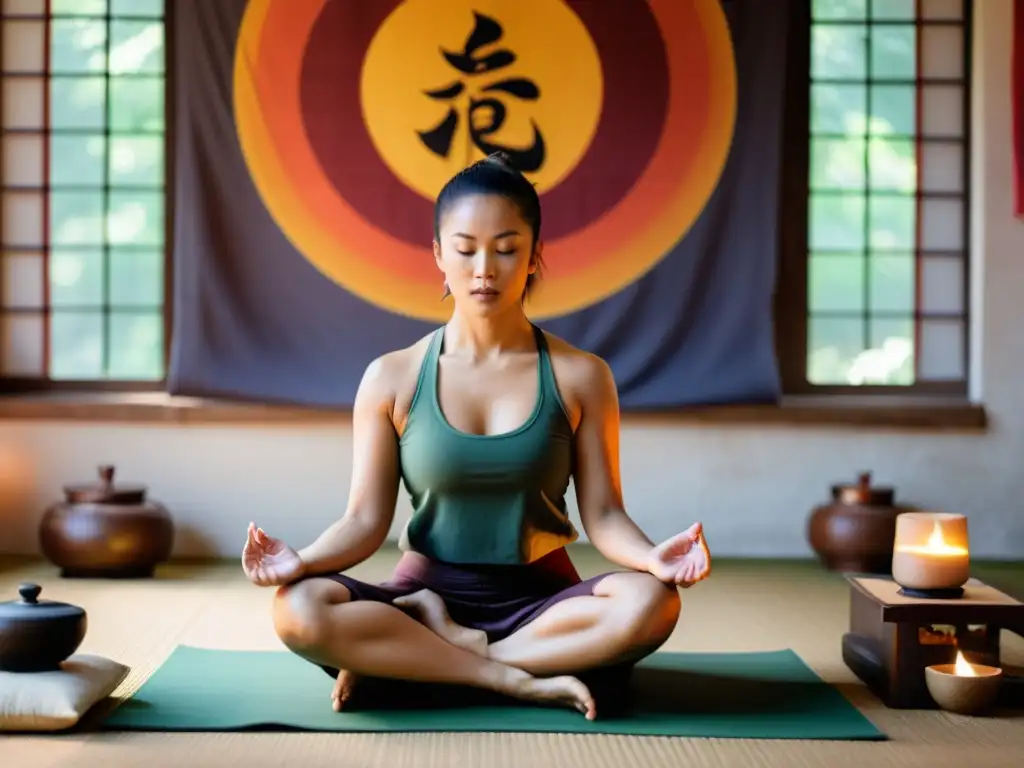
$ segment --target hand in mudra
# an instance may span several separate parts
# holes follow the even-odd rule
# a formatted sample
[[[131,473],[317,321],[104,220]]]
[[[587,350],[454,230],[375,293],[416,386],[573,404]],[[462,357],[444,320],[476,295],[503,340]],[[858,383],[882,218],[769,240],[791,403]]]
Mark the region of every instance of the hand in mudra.
[[[297,579],[303,572],[303,562],[295,550],[280,540],[270,537],[261,529],[250,523],[246,541],[242,554],[242,564],[244,572],[253,583],[259,586],[276,586],[288,584]]]
[[[701,523],[695,523],[690,528],[654,547],[649,555],[648,571],[665,583],[689,587],[707,577],[711,569],[711,556],[706,543]]]

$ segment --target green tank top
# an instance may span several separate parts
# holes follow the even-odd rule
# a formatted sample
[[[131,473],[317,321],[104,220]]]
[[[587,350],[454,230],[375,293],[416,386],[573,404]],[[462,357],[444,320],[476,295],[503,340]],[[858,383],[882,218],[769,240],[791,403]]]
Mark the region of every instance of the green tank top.
[[[401,476],[411,498],[413,513],[401,538],[400,547],[446,563],[499,565],[531,563],[577,539],[578,534],[566,511],[565,496],[573,469],[573,433],[557,388],[545,336],[539,328],[533,327],[538,349],[538,396],[532,413],[523,425],[507,433],[484,436],[461,432],[450,425],[440,407],[437,386],[439,359],[444,345],[444,326],[434,332],[419,372],[417,385],[400,443]]]

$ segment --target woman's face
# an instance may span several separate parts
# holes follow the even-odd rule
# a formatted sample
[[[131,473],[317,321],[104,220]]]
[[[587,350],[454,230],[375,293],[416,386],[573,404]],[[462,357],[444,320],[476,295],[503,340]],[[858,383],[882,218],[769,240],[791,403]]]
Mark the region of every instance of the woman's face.
[[[459,199],[447,210],[440,223],[439,240],[433,243],[436,264],[443,273],[454,300],[461,307],[487,313],[493,313],[521,303],[528,276],[535,272],[540,254],[540,244],[531,250],[533,234],[514,203],[499,195],[471,195]]]

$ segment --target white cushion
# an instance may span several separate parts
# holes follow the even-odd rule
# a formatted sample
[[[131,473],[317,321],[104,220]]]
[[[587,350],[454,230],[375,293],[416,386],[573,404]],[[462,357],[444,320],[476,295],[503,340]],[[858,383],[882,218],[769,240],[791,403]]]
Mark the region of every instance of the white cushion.
[[[131,668],[106,658],[88,654],[72,655],[59,670],[31,673],[0,672],[0,731],[57,731],[72,727],[97,703],[109,696],[128,675]]]

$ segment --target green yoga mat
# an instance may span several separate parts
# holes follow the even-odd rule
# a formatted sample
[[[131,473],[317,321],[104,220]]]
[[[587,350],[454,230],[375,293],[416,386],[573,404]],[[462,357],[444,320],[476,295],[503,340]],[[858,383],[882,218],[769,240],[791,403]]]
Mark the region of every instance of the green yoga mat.
[[[288,652],[230,651],[179,646],[131,698],[118,706],[102,725],[111,730],[213,731],[294,729],[310,731],[369,732],[457,731],[598,733],[653,736],[792,739],[885,740],[885,736],[834,688],[824,682],[791,650],[756,653],[658,653],[645,660],[633,673],[627,705],[622,713],[589,722],[577,712],[509,701],[475,706],[455,706],[447,696],[431,705],[413,709],[363,709],[335,713],[330,706],[331,679],[323,670]]]

